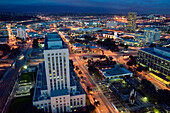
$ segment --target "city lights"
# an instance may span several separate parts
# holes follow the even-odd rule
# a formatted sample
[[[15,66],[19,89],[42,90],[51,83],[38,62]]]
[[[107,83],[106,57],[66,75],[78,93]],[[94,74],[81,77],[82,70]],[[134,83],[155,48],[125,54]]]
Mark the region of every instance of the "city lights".
[[[68,112],[85,113],[159,113],[168,112],[170,107],[170,100],[168,97],[170,93],[170,18],[169,1],[165,0],[158,3],[158,0],[153,1],[139,0],[141,1],[130,0],[130,2],[126,0],[73,0],[47,0],[25,1],[17,0],[13,1],[9,0],[0,0],[0,7],[0,113],[22,112],[23,113],[41,112],[64,113]]]

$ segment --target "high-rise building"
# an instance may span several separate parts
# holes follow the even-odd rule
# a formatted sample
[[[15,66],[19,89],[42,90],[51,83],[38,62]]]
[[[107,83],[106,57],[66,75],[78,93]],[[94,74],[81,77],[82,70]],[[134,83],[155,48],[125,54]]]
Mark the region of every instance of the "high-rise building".
[[[127,21],[128,19],[127,30],[132,31],[134,31],[136,27],[136,19],[137,13],[135,12],[130,12],[128,13],[128,17]]]
[[[26,39],[27,38],[27,34],[25,30],[21,28],[18,28],[17,31],[17,37],[21,38],[22,39]]]
[[[35,88],[33,101],[33,105],[37,107],[38,109],[42,109],[46,112],[58,113],[71,112],[71,110],[79,107],[83,107],[86,106],[86,95],[84,91],[79,82],[79,80],[73,69],[72,65],[69,62],[69,54],[67,46],[64,44],[59,34],[57,33],[51,33],[46,35],[45,39],[45,43],[44,58],[45,62],[39,65],[39,69],[37,74],[37,78]]]
[[[159,41],[160,40],[161,32],[159,29],[155,28],[145,28],[144,31],[145,42],[147,43],[151,43],[155,41]]]

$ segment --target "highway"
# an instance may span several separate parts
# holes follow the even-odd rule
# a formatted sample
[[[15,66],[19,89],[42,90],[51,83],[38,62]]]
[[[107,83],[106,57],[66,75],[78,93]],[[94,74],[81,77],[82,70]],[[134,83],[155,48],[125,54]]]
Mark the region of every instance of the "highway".
[[[13,98],[17,89],[18,83],[19,75],[21,75],[22,71],[20,71],[27,61],[28,54],[31,52],[31,49],[29,48],[31,44],[31,42],[27,44],[26,49],[25,47],[23,51],[22,49],[22,53],[25,57],[21,60],[18,60],[17,56],[15,59],[15,62],[16,60],[15,67],[13,68],[11,67],[8,73],[2,82],[1,81],[0,88],[0,113],[6,113],[11,101]]]

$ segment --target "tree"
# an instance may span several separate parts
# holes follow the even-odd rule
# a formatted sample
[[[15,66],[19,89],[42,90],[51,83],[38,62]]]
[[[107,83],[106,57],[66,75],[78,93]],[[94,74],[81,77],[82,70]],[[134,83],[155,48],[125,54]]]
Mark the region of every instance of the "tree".
[[[34,39],[33,42],[33,46],[32,44],[33,48],[38,48],[38,39]]]
[[[156,44],[153,44],[153,43],[148,46],[150,47],[156,47]]]
[[[147,67],[142,67],[144,71],[148,71],[150,69]]]
[[[103,55],[104,55],[104,51],[102,50],[101,50]]]
[[[78,66],[76,66],[76,70],[79,70]]]
[[[112,62],[113,59],[110,55],[109,60],[111,60]]]
[[[79,70],[79,74],[82,74],[81,70],[80,72]]]
[[[135,58],[131,55],[128,57],[131,59]]]
[[[137,70],[135,71],[142,72],[142,68],[141,67],[137,67]]]
[[[116,61],[113,61],[113,65],[117,64],[116,63]]]
[[[90,65],[92,61],[90,60],[86,61],[88,62],[88,67]]]
[[[126,64],[129,66],[132,66],[134,64],[130,61],[129,60]]]
[[[86,60],[88,58],[84,56],[83,55],[83,59]]]
[[[124,46],[125,50],[127,50],[129,46],[127,45]]]
[[[160,90],[160,88],[157,92],[158,98],[158,102],[160,103],[164,103],[168,105],[169,107],[170,105],[170,98],[169,98],[166,96],[170,95],[170,91],[168,90]]]
[[[1,44],[0,46],[0,50],[7,52],[10,52],[10,46],[6,44]]]

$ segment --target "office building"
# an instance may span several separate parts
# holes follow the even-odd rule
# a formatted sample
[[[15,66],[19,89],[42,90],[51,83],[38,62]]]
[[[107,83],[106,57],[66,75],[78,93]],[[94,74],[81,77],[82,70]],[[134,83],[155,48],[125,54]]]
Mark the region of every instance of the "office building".
[[[69,62],[69,54],[67,46],[64,44],[59,34],[57,33],[51,33],[46,35],[45,39],[45,43],[44,48],[45,46],[44,54],[44,58],[45,62],[39,65],[39,69],[37,73],[37,78],[35,88],[33,101],[33,105],[37,107],[38,109],[42,109],[46,112],[59,113],[70,112],[74,109],[78,108],[79,107],[85,107],[86,105],[86,95],[83,89],[80,84],[77,76],[74,71],[72,66]]]
[[[27,38],[27,34],[25,30],[26,29],[18,28],[17,31],[17,37],[21,38],[22,39],[26,39]]]
[[[161,31],[156,28],[145,28],[144,31],[145,42],[147,43],[151,43],[157,41],[161,40],[160,39],[161,33]]]
[[[170,74],[170,49],[165,47],[160,47],[156,48],[150,48],[140,49],[138,52],[138,58],[137,60],[138,64],[144,67],[146,67],[155,74],[158,73],[157,76],[154,76],[158,79],[162,82],[163,82],[167,85],[169,85],[170,83],[170,78],[169,80]]]
[[[137,16],[136,12],[130,12],[128,13],[128,17],[127,21],[128,19],[127,30],[132,31],[134,31],[136,28],[136,16]]]
[[[117,22],[115,21],[108,21],[106,24],[106,28],[116,28],[117,26]]]

